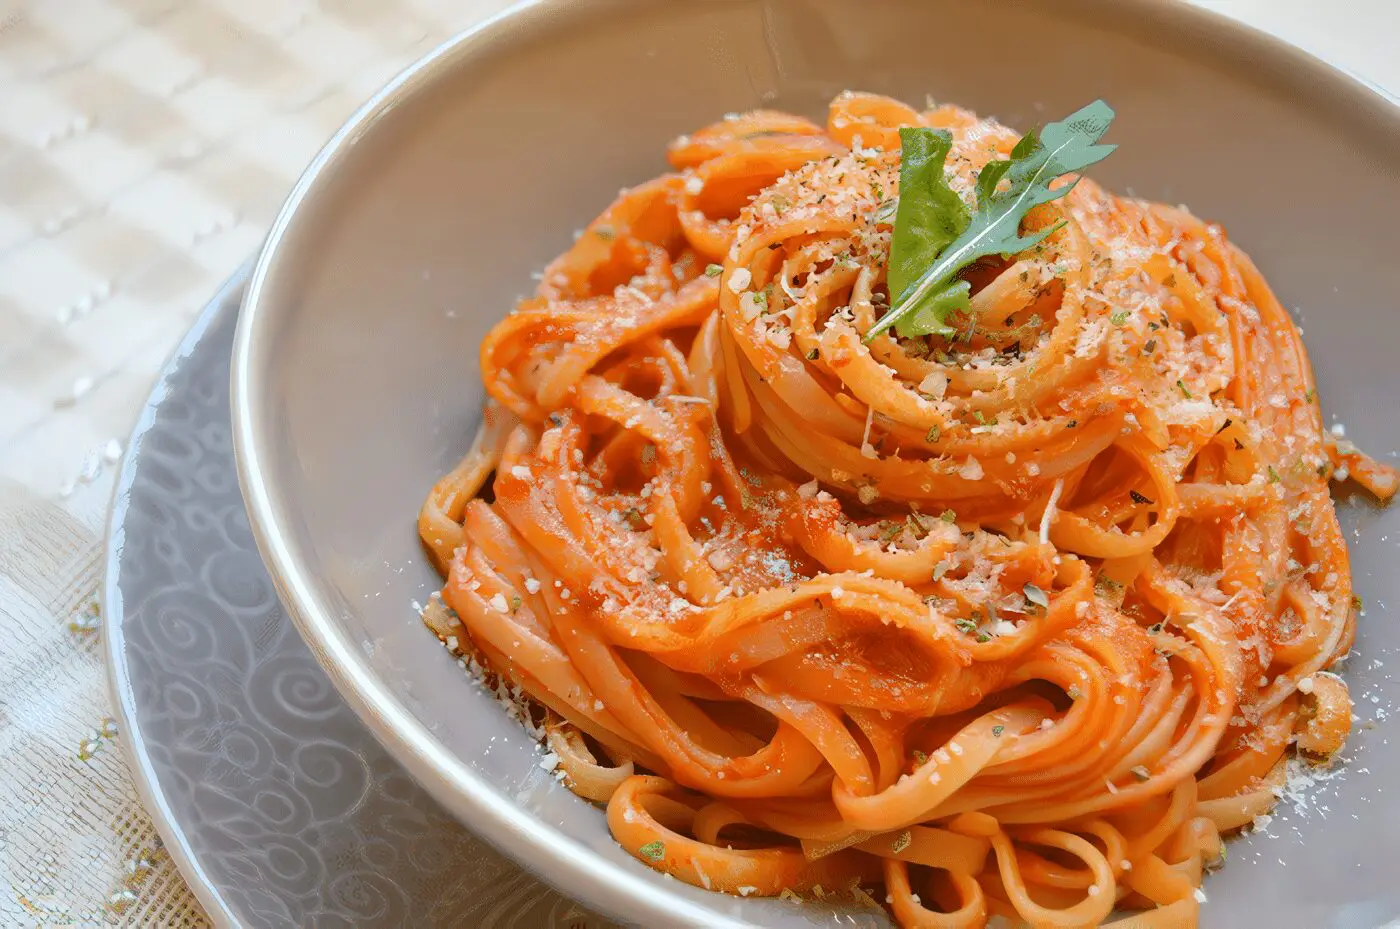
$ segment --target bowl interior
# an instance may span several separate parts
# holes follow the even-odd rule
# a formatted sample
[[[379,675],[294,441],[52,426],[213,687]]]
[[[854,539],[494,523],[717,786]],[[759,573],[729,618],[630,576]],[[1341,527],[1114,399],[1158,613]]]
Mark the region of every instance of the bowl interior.
[[[844,87],[958,102],[1026,128],[1102,95],[1120,112],[1110,138],[1122,147],[1094,175],[1116,189],[1177,203],[1225,224],[1303,321],[1324,404],[1368,450],[1384,455],[1400,447],[1400,422],[1385,409],[1400,383],[1391,353],[1400,342],[1400,269],[1391,252],[1392,207],[1400,200],[1400,125],[1392,105],[1292,50],[1204,13],[1167,3],[970,4],[924,0],[870,4],[806,0],[634,2],[541,2],[451,44],[362,113],[317,162],[274,229],[244,312],[235,360],[235,429],[252,516],[288,604],[341,687],[397,754],[449,807],[547,878],[605,910],[651,925],[740,921],[775,926],[836,924],[813,908],[711,895],[656,876],[613,845],[600,814],[547,777],[527,736],[450,660],[415,615],[437,580],[419,549],[413,518],[429,486],[465,452],[479,415],[478,345],[485,331],[533,284],[531,277],[623,187],[664,171],[664,143],[727,112],[768,105],[822,118],[827,100]],[[1292,810],[1208,883],[1207,925],[1372,926],[1400,914],[1400,890],[1388,865],[1400,855],[1399,802],[1359,769],[1395,771],[1400,755],[1382,723],[1353,737],[1350,772],[1327,783],[1311,814]],[[1348,507],[1358,589],[1370,605],[1349,675],[1364,720],[1400,696],[1379,664],[1400,642],[1384,605],[1400,588],[1387,565],[1400,514]]]

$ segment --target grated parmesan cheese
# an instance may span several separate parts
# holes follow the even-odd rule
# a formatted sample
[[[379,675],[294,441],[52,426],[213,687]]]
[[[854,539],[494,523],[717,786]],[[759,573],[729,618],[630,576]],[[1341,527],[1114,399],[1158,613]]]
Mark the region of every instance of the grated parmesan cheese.
[[[949,381],[948,375],[938,371],[928,374],[920,383],[918,389],[920,393],[927,394],[937,399],[941,399],[945,396]]]
[[[1049,545],[1049,532],[1057,512],[1057,505],[1063,490],[1064,481],[1062,477],[1056,481],[1045,510],[1042,516],[1039,532],[1040,541],[1042,545]]]

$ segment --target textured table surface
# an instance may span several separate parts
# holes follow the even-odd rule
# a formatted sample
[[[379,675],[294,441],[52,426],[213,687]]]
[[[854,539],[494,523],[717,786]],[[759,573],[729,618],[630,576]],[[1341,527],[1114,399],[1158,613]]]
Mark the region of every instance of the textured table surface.
[[[97,643],[102,620],[96,602],[105,516],[121,446],[161,364],[217,286],[251,253],[300,169],[351,110],[400,68],[446,37],[506,4],[500,0],[0,0],[0,759],[0,925],[205,925],[197,903],[166,856],[135,794],[112,722]],[[1400,0],[1207,0],[1206,5],[1261,26],[1384,87],[1400,92],[1400,61],[1391,54],[1400,26]]]

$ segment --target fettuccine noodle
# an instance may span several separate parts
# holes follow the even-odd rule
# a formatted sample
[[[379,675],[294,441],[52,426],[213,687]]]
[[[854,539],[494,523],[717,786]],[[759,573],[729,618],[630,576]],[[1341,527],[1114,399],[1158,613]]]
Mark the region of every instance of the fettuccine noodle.
[[[1251,261],[1215,226],[1176,208],[1114,196],[1088,180],[1028,215],[1028,228],[1064,224],[1035,249],[969,270],[973,310],[953,337],[864,336],[891,301],[884,283],[900,164],[898,126],[950,129],[949,182],[968,200],[979,167],[1010,152],[1016,133],[952,105],[918,111],[885,97],[847,92],[832,102],[826,127],[770,110],[733,116],[671,144],[672,172],[623,192],[545,272],[537,292],[491,330],[479,352],[489,403],[469,455],[434,488],[420,515],[420,535],[446,578],[436,631],[534,701],[570,787],[605,807],[614,838],[648,866],[718,892],[853,900],[886,907],[901,926],[979,927],[995,915],[1039,927],[1196,925],[1203,872],[1221,856],[1221,839],[1273,806],[1291,746],[1321,760],[1342,746],[1352,721],[1346,684],[1327,670],[1351,645],[1358,608],[1328,480],[1349,478],[1384,500],[1396,491],[1397,475],[1325,430],[1300,334]]]

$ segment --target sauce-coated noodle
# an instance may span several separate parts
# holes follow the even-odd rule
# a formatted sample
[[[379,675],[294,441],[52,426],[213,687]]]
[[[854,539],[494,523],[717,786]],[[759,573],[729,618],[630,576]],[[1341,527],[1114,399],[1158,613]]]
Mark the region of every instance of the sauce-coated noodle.
[[[1341,468],[1382,499],[1395,492],[1396,474],[1325,431],[1300,335],[1253,264],[1217,227],[1176,208],[1112,196],[1088,180],[1027,216],[1027,226],[1064,225],[1031,251],[970,269],[974,310],[955,338],[863,336],[889,305],[884,271],[899,180],[898,125],[951,129],[950,183],[968,199],[978,168],[1016,143],[1012,131],[949,105],[920,112],[881,96],[842,94],[824,127],[775,111],[732,117],[672,144],[672,173],[625,191],[545,273],[537,293],[499,323],[480,347],[489,404],[472,452],[431,492],[419,530],[447,580],[434,628],[542,707],[549,745],[577,793],[605,805],[612,835],[639,859],[684,881],[731,894],[830,896],[887,907],[902,926],[977,927],[996,915],[1042,927],[1195,925],[1202,874],[1220,855],[1220,835],[1271,808],[1290,742],[1321,756],[1342,746],[1352,719],[1346,684],[1324,671],[1351,646],[1357,607],[1328,482]]]

